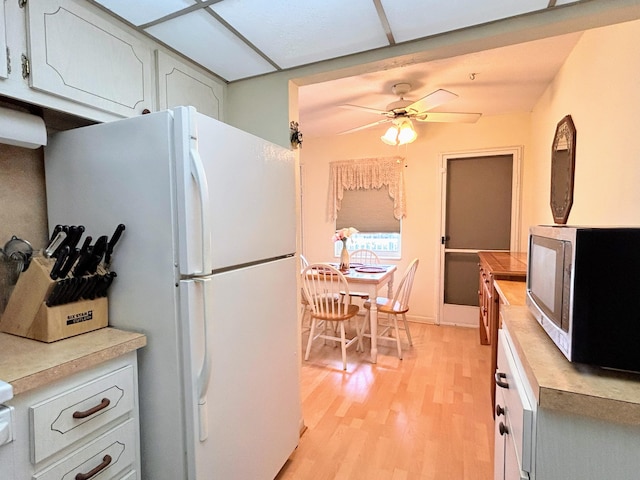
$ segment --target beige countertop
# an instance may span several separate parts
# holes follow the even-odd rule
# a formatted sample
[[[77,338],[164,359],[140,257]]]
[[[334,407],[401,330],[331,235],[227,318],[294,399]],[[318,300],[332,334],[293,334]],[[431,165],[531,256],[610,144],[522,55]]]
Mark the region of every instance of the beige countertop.
[[[504,323],[512,339],[516,350],[531,385],[539,407],[574,414],[587,416],[621,424],[640,425],[640,374],[635,374],[613,371],[570,362],[564,356],[529,312],[528,307],[516,306],[504,306]]]
[[[75,373],[92,367],[142,347],[146,345],[146,335],[124,331],[107,327],[51,343],[45,343],[0,332],[0,379],[12,385],[14,396],[50,383]]]
[[[494,286],[498,294],[506,305],[520,305],[524,307],[526,298],[526,284],[523,278],[523,281],[503,280],[497,280],[494,282]]]

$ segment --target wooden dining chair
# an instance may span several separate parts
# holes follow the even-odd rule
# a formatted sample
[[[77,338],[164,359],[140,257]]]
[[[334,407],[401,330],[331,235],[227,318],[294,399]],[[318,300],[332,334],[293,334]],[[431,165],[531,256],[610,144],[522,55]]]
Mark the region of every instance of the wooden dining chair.
[[[350,253],[350,263],[360,263],[364,265],[376,265],[380,264],[380,260],[378,255],[372,250],[366,249],[357,249]]]
[[[305,324],[305,320],[309,317],[308,312],[309,314],[311,308],[306,296],[305,292],[303,287],[301,287],[301,314],[300,318],[301,324],[301,332],[304,333],[310,329],[310,323]],[[300,254],[299,257],[300,257],[301,273],[310,264],[304,255]]]
[[[351,252],[350,257],[350,263],[360,263],[364,266],[380,265],[380,260],[377,254],[373,250],[365,249],[358,249]],[[364,300],[369,298],[368,292],[363,292],[351,291],[350,294],[350,300],[353,300],[355,298],[360,298]]]
[[[360,326],[356,325],[354,337],[346,338],[345,321],[355,317],[359,310],[358,306],[344,301],[349,295],[349,287],[345,277],[339,270],[332,266],[325,264],[317,263],[308,265],[302,272],[302,280],[304,292],[310,305],[311,326],[305,356],[305,360],[309,359],[311,347],[314,341],[318,339],[329,340],[340,343],[342,353],[343,369],[347,370],[346,349],[357,343],[361,348]],[[341,292],[346,292],[345,296],[340,295]]]
[[[409,345],[413,345],[406,314],[409,310],[409,301],[416,270],[420,260],[416,258],[410,264],[406,270],[395,292],[393,298],[381,297],[377,297],[376,303],[378,311],[378,327],[377,340],[395,342],[397,347],[398,357],[402,360],[402,351],[397,318],[399,314],[402,318],[405,331]],[[366,310],[365,319],[362,325],[360,336],[371,338],[371,334],[366,331],[369,325],[370,319],[370,315],[371,301],[366,301],[363,306]],[[382,322],[380,314],[386,314],[386,318]],[[394,336],[390,335],[393,330]]]

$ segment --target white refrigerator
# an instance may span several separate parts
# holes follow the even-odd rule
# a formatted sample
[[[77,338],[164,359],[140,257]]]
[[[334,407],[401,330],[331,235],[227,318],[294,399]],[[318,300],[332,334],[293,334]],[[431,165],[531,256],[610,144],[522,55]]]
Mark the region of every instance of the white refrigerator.
[[[148,345],[139,351],[139,402],[141,425],[142,478],[157,480],[272,480],[297,445],[301,421],[297,343],[295,173],[293,152],[196,112],[192,107],[180,107],[170,110],[53,134],[44,153],[49,225],[84,225],[89,236],[111,235],[120,222],[127,226],[114,250],[112,266],[117,275],[109,291],[109,325],[114,327],[146,333]]]

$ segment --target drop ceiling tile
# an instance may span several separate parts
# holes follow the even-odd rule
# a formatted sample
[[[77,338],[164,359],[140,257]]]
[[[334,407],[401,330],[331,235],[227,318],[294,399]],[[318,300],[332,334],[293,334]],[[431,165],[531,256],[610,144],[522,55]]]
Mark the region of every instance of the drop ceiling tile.
[[[279,66],[285,68],[298,66],[389,45],[377,14],[374,4],[371,0],[327,0],[311,2],[301,2],[293,0],[225,0],[209,7]]]
[[[133,1],[123,0],[94,0],[99,4],[103,6],[112,12],[137,26],[145,24],[198,3],[194,0],[137,0]]]
[[[273,72],[275,68],[234,35],[205,10],[198,10],[150,27],[144,30],[151,35],[228,81]]]
[[[544,9],[548,6],[548,0],[519,0],[515,1],[495,0],[451,0],[447,1],[437,0],[381,0],[396,42],[403,42],[496,20]]]

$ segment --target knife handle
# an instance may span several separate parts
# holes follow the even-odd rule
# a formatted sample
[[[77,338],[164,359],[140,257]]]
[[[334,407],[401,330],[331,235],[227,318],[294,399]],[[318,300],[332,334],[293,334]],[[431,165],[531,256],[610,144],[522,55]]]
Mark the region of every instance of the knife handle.
[[[67,275],[78,258],[80,254],[80,249],[74,248],[68,256],[66,260],[61,268],[58,275],[62,278],[66,277]]]
[[[55,262],[51,270],[50,275],[51,279],[55,280],[59,277],[59,273],[62,266],[66,259],[69,254],[69,247],[65,245],[61,250],[57,257]]]
[[[119,224],[110,240],[109,240],[105,254],[105,265],[109,265],[111,261],[111,257],[115,245],[118,241],[122,233],[126,228],[124,224]]]

